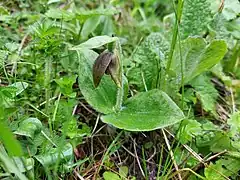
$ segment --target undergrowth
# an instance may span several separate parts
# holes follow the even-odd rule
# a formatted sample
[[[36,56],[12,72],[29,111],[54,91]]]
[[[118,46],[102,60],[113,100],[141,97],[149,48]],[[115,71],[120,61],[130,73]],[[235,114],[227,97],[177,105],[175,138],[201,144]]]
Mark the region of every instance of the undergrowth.
[[[0,2],[0,152],[0,179],[102,179],[106,180],[137,179],[204,179],[209,180],[240,179],[240,115],[238,110],[240,102],[240,73],[239,69],[240,47],[240,2],[236,0],[174,0],[157,1],[151,0],[117,1],[75,1],[49,0],[23,1],[12,0]]]

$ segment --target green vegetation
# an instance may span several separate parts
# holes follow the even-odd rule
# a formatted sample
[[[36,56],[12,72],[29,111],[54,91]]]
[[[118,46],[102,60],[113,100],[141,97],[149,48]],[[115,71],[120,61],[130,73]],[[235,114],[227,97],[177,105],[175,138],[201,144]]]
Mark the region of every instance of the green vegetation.
[[[158,179],[223,180],[240,178],[240,114],[238,110],[240,106],[240,2],[236,0],[165,0],[161,1],[149,0],[76,1],[51,0],[12,0],[0,2],[0,175],[0,179],[98,179],[111,180]]]

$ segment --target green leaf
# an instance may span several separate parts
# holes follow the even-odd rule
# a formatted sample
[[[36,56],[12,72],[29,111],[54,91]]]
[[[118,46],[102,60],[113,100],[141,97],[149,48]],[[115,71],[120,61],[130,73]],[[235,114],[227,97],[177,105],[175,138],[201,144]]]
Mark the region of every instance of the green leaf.
[[[15,134],[23,136],[25,136],[29,137],[33,139],[35,135],[35,134],[40,132],[42,128],[42,124],[41,121],[40,121],[36,118],[29,118],[21,122],[19,128],[13,133]]]
[[[230,132],[232,136],[238,135],[240,132],[240,113],[238,112],[234,112],[230,117],[227,122],[227,123],[230,127]]]
[[[73,12],[68,11],[58,8],[52,8],[48,10],[45,14],[45,16],[46,16],[50,18],[59,19],[64,19],[65,21],[69,21],[73,19],[75,16],[75,14],[71,13]]]
[[[194,88],[196,92],[197,97],[199,98],[202,104],[204,110],[208,112],[210,112],[217,117],[216,108],[216,104],[218,95],[218,91],[216,90],[214,86],[211,82],[210,78],[205,75],[200,75],[191,81],[190,83]]]
[[[232,35],[235,39],[240,39],[240,17],[237,17],[239,18],[230,21],[226,23],[226,27],[227,29]]]
[[[22,150],[21,147],[19,143],[14,137],[12,133],[6,123],[0,118],[0,139],[1,141],[4,145],[10,155],[19,156],[23,155],[22,154]]]
[[[225,20],[231,20],[237,17],[240,13],[240,2],[237,0],[225,0],[224,3],[224,8],[222,12],[223,16],[227,19]]]
[[[0,6],[0,15],[9,15],[10,14],[7,8],[6,8],[2,6]]]
[[[17,43],[12,42],[14,43],[6,43],[5,46],[8,51],[12,52],[16,52],[18,50],[19,46],[19,44]],[[15,57],[17,58],[17,54]],[[12,53],[12,55],[13,55],[13,54]]]
[[[204,173],[207,179],[210,180],[225,180],[227,176],[228,177],[235,175],[237,175],[239,170],[240,170],[240,163],[239,159],[230,158],[226,158],[218,160],[215,164],[211,163],[210,164],[209,166],[204,169]]]
[[[213,152],[220,152],[226,150],[234,151],[235,150],[232,144],[231,140],[229,136],[229,134],[225,133],[217,132],[213,135],[215,136],[211,138],[210,145],[210,150]]]
[[[179,140],[182,144],[186,144],[188,142],[192,140],[192,138],[196,137],[196,136],[201,134],[202,132],[201,124],[196,121],[197,120],[191,120],[187,119],[182,121],[181,125],[177,134],[177,136]]]
[[[77,120],[74,118],[71,119],[64,123],[64,125],[63,130],[66,135],[67,136],[71,139],[80,137],[87,136],[91,134],[91,129],[86,124],[82,123],[77,123]],[[82,127],[80,128],[79,129],[79,124]]]
[[[13,159],[15,163],[20,171],[21,172],[25,172],[33,169],[34,165],[34,159],[32,158],[25,159],[27,158],[14,157]],[[15,172],[10,172],[13,173]]]
[[[103,174],[104,180],[121,180],[121,178],[116,174],[110,171],[105,171]]]
[[[239,149],[240,147],[240,136],[239,138],[240,130],[240,113],[238,112],[234,112],[230,117],[227,122],[227,123],[230,127],[229,135],[230,135],[232,141],[231,142],[232,146],[237,149]]]
[[[63,149],[57,148],[51,148],[47,153],[40,155],[33,156],[45,167],[45,168],[50,167],[53,165],[55,165],[57,161],[63,162],[67,162],[71,160],[72,160],[73,156],[73,150],[72,145],[68,143],[69,144],[64,145]]]
[[[4,105],[4,108],[6,104],[10,102],[8,101],[10,101],[14,100],[15,94],[16,96],[17,89],[16,87],[6,86],[4,87],[0,87],[0,106],[1,104],[0,109],[2,109]]]
[[[233,49],[236,43],[231,33],[227,28],[227,23],[229,23],[223,15],[222,13],[219,13],[214,16],[212,21],[209,27],[210,31],[210,33],[214,35],[213,37],[216,39],[226,40],[224,41],[228,43],[227,44],[229,49]]]
[[[4,167],[7,171],[11,172],[16,175],[19,179],[20,180],[28,180],[28,178],[25,178],[27,177],[23,174],[22,173],[18,167],[13,161],[12,158],[9,157],[2,146],[0,146],[0,160],[2,163]]]
[[[147,83],[146,84],[147,89],[150,90],[157,87],[159,82],[160,82],[160,69],[164,69],[167,57],[168,57],[169,43],[161,33],[151,33],[141,44],[133,55],[132,60],[135,62],[128,71],[127,74],[128,79],[130,84],[132,84],[137,85],[142,91],[145,87],[143,82]]]
[[[115,31],[113,30],[115,29],[114,24],[112,18],[113,17],[105,16],[104,19],[104,25],[102,31],[102,35],[106,35],[111,36],[113,34],[114,34]]]
[[[79,21],[84,21],[88,18],[90,17],[103,15],[107,16],[111,16],[119,12],[119,11],[113,8],[110,8],[106,9],[102,9],[86,10],[82,10],[82,9],[78,11],[76,11],[76,15],[77,19],[81,20]]]
[[[233,59],[231,59],[229,63],[226,63],[227,65],[228,66],[224,65],[224,71],[221,63],[216,64],[212,69],[211,67],[211,72],[227,86],[231,86],[232,85],[232,81],[230,76],[226,75],[225,72],[228,72],[234,70],[235,63],[233,63],[233,61],[237,62]],[[231,70],[228,69],[232,68],[231,69]]]
[[[14,87],[17,88],[16,96],[23,92],[28,86],[28,83],[24,82],[18,82],[11,84],[10,87]]]
[[[75,119],[76,118],[72,116],[72,112],[74,108],[77,104],[78,103],[76,99],[72,98],[67,100],[66,99],[62,99],[59,101],[58,108],[56,116],[56,118],[52,120],[54,120],[54,127],[57,129],[63,125],[64,123],[73,120],[71,119]],[[52,110],[53,113],[55,110],[55,106]],[[66,120],[67,118],[67,121]]]
[[[71,48],[70,50],[76,50],[91,49],[98,48],[106,44],[116,41],[119,38],[115,37],[112,37],[104,35],[105,36],[97,36],[90,39],[83,43],[81,43],[81,44]]]
[[[187,83],[191,80],[195,78],[195,77],[208,70],[215,65],[223,58],[227,51],[227,46],[225,42],[225,41],[220,40],[216,40],[212,41],[208,46],[203,38],[193,38],[191,37],[182,42],[181,47],[181,52],[183,64],[184,83],[186,84]],[[174,53],[172,65],[171,63],[171,70],[176,73],[175,81],[174,83],[181,85],[181,59],[179,51],[180,51],[178,47],[177,47]]]
[[[116,103],[117,86],[114,83],[109,75],[104,75],[98,87],[96,89],[94,86],[92,74],[92,70],[93,64],[95,60],[98,56],[98,54],[91,50],[86,50],[82,51],[78,51],[79,57],[79,86],[82,94],[87,101],[93,108],[102,113],[108,114],[114,111],[114,107]]]
[[[208,0],[185,0],[184,2],[182,16],[181,24],[180,28],[182,36],[180,37],[183,39],[187,38],[189,36],[198,35],[202,35],[206,32],[208,23],[209,23],[211,19],[211,16],[210,3],[206,1]]]
[[[201,55],[200,61],[199,62],[197,66],[194,70],[192,74],[194,76],[191,78],[189,76],[189,79],[192,79],[194,77],[195,77],[203,72],[207,70],[215,65],[223,58],[227,51],[227,43],[226,45],[225,41],[220,40],[217,40],[212,42],[205,48],[205,49]]]
[[[128,169],[129,170],[127,166],[120,166],[119,169],[119,173],[122,178],[127,178],[128,173]]]
[[[72,87],[73,85],[76,81],[76,76],[66,76],[59,79],[56,79],[55,82],[59,85],[61,93],[69,97],[73,98],[77,95],[75,94],[77,93],[73,92]]]
[[[96,29],[100,22],[101,18],[101,16],[93,16],[86,20],[82,28],[81,35],[83,38],[87,38],[89,34],[93,32]]]
[[[133,131],[150,131],[156,129],[163,128],[167,126],[172,125],[179,122],[185,118],[183,113],[179,107],[175,104],[167,94],[159,90],[155,89],[150,91],[137,94],[137,95],[127,100],[121,112],[114,113],[103,116],[101,118],[103,122],[108,123],[118,128]]]

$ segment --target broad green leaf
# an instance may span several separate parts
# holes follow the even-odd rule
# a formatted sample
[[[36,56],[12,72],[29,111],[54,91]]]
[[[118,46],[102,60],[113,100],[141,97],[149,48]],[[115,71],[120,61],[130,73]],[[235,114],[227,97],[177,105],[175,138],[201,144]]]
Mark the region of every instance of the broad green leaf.
[[[88,35],[94,31],[96,29],[100,22],[101,18],[101,16],[93,16],[86,20],[82,28],[81,35],[83,39],[84,37],[84,39],[88,37]]]
[[[210,3],[206,0],[185,0],[184,2],[182,16],[181,24],[180,28],[182,36],[180,37],[183,39],[187,38],[188,36],[199,35],[201,36],[202,35],[206,32],[208,23],[211,21],[211,16]]]
[[[116,113],[109,114],[101,117],[102,121],[110,124],[118,128],[127,130],[132,131],[150,131],[156,129],[163,128],[174,124],[179,122],[185,118],[183,113],[180,108],[176,105],[168,95],[160,90],[155,89],[150,91],[137,94],[137,95],[127,100],[123,107],[123,108],[120,112]]]
[[[104,35],[105,36],[97,36],[90,39],[83,43],[81,43],[81,44],[71,48],[71,50],[76,50],[91,49],[98,48],[104,45],[112,42],[117,41],[118,38],[116,37],[112,37]]]
[[[207,70],[215,65],[223,58],[227,51],[227,46],[225,42],[226,41],[219,40],[217,40],[212,42],[207,46],[204,51],[197,66],[194,70],[192,74],[193,77],[192,77],[188,79],[191,79],[196,76]]]
[[[213,84],[211,82],[210,78],[205,75],[201,75],[195,78],[190,82],[191,86],[193,86],[196,92],[198,99],[200,99],[202,106],[205,111],[210,112],[217,117],[216,108],[216,104],[218,96],[218,92],[215,88]]]
[[[16,96],[23,92],[28,86],[28,83],[24,82],[18,82],[11,84],[10,87],[16,87],[17,89]]]
[[[25,136],[29,137],[33,139],[35,135],[35,134],[40,132],[42,128],[42,124],[41,121],[40,121],[36,118],[29,118],[21,122],[19,128],[13,133],[15,134],[23,136]]]
[[[181,83],[181,60],[180,53],[182,56],[184,82],[185,84],[189,82],[191,80],[195,78],[195,77],[208,70],[215,65],[223,58],[227,51],[227,46],[225,42],[226,41],[219,40],[215,40],[208,45],[206,43],[204,39],[202,38],[195,38],[191,37],[182,42],[181,47],[181,53],[178,51],[180,51],[178,46],[174,52],[173,61],[171,65],[171,70],[176,73],[175,82],[173,82],[180,85]]]
[[[233,175],[237,175],[239,170],[240,170],[240,163],[239,159],[229,158],[224,158],[219,160],[214,164],[212,163],[211,162],[209,166],[204,169],[204,173],[206,177],[206,179],[211,180],[225,180],[227,176],[228,177],[229,177]]]
[[[88,103],[95,109],[100,112],[105,114],[113,112],[116,101],[117,87],[109,75],[104,75],[98,87],[96,89],[94,86],[92,75],[92,70],[93,64],[95,60],[98,56],[98,54],[91,50],[86,50],[82,51],[77,51],[79,55],[79,85],[81,92]]]
[[[132,84],[136,85],[142,90],[146,88],[150,90],[157,87],[160,82],[161,72],[165,67],[166,60],[168,56],[169,44],[169,43],[161,33],[151,33],[141,44],[136,50],[132,57],[132,61],[134,62],[131,67],[127,72],[127,76],[130,84]],[[144,87],[144,82],[146,85],[146,87]]]
[[[58,161],[63,162],[67,162],[73,159],[73,149],[71,144],[69,143],[65,145],[64,145],[63,149],[56,148],[52,148],[45,154],[38,155],[34,156],[45,168],[50,167],[53,165],[55,165]]]
[[[110,171],[105,171],[103,174],[104,180],[121,180],[121,178],[116,174]]]
[[[23,155],[22,154],[22,150],[21,147],[19,143],[14,137],[12,133],[6,123],[0,118],[0,139],[1,141],[4,145],[10,155],[19,156]]]

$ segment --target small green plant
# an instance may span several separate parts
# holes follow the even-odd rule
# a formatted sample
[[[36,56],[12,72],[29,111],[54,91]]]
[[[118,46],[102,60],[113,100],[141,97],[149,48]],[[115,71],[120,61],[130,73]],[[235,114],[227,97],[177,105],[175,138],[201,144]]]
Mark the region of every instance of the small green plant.
[[[132,179],[209,179],[239,179],[240,137],[240,115],[238,111],[240,103],[240,73],[239,69],[240,45],[240,4],[238,0],[180,0],[158,1],[150,0],[118,1],[73,1],[51,0],[21,1],[12,0],[0,3],[0,179],[114,179],[119,180]]]

